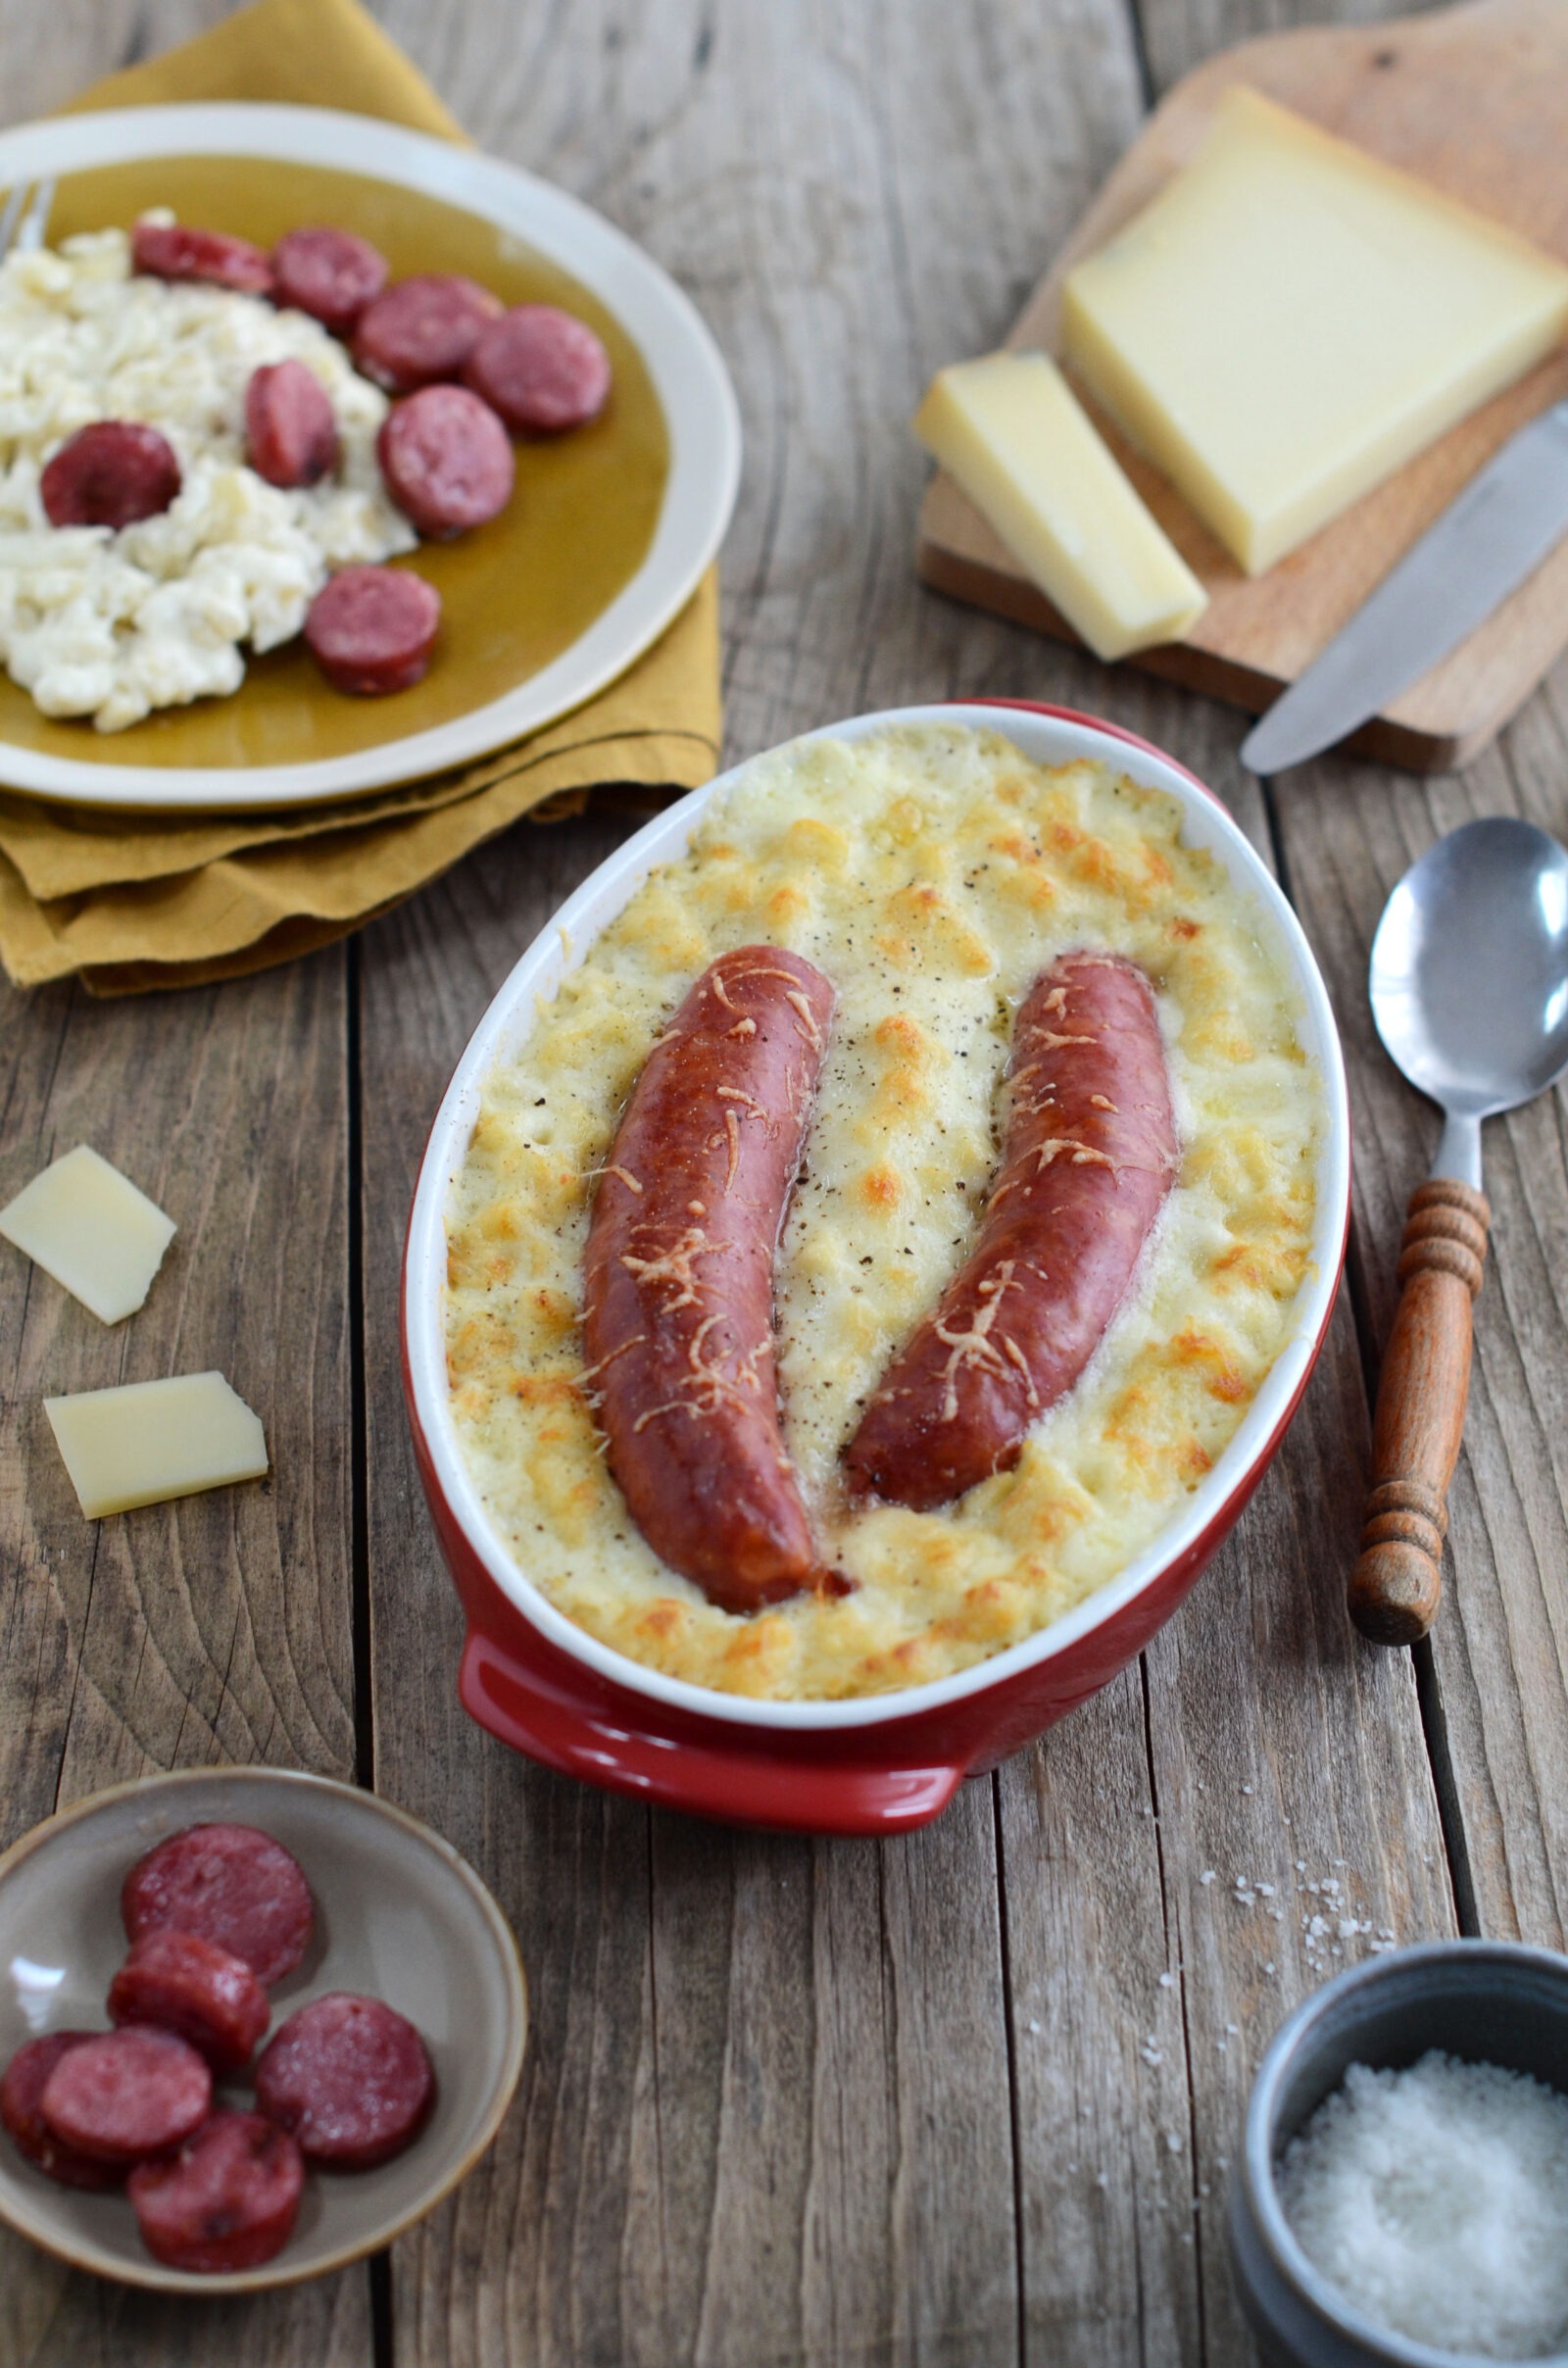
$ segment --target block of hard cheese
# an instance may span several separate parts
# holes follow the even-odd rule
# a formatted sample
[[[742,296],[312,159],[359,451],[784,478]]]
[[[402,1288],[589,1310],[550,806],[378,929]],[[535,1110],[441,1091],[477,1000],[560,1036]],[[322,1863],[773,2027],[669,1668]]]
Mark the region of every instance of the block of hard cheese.
[[[266,1475],[269,1465],[262,1423],[219,1372],[206,1372],[44,1400],[46,1412],[82,1509],[89,1519]]]
[[[1066,277],[1061,322],[1067,363],[1110,415],[1166,473],[1250,574],[1265,569],[1469,412],[1541,360],[1568,330],[1568,271],[1510,232],[1239,85],[1225,92],[1204,145],[1140,215]]]
[[[176,1228],[174,1222],[119,1170],[84,1144],[52,1162],[0,1211],[0,1231],[106,1323],[116,1323],[141,1307]]]
[[[913,421],[915,432],[978,508],[1012,554],[1087,644],[1103,660],[1180,637],[1206,605],[1206,595],[1140,498],[1054,364],[1041,353],[1001,353],[947,368],[936,376]]]

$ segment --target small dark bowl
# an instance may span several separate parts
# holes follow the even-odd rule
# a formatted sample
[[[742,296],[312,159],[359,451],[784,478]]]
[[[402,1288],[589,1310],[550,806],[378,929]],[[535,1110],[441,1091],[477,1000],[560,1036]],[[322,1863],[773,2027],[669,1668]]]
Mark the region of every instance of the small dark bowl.
[[[1310,2261],[1286,2221],[1274,2173],[1285,2148],[1354,2062],[1397,2070],[1433,2049],[1525,2073],[1568,2095],[1568,1959],[1544,1950],[1500,1942],[1459,1941],[1419,1946],[1368,1960],[1334,1979],[1305,2001],[1277,2033],[1252,2085],[1241,2155],[1233,2171],[1226,2215],[1230,2257],[1239,2297],[1267,2368],[1492,2368],[1476,2354],[1433,2347],[1379,2326],[1363,2316]],[[1568,2368],[1568,2352],[1542,2355],[1537,2368]]]

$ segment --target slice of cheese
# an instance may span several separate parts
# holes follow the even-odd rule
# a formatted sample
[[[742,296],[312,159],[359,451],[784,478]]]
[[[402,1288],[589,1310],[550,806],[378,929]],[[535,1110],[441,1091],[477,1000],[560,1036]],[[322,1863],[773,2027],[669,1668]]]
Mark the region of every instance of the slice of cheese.
[[[1066,360],[1107,411],[1169,476],[1250,573],[1266,568],[1469,412],[1541,360],[1568,330],[1568,270],[1506,230],[1240,86],[1225,93],[1205,144],[1140,216],[1067,276],[1062,316]]]
[[[999,353],[945,369],[935,379],[913,421],[915,432],[979,509],[1013,556],[1098,656],[1106,660],[1182,635],[1205,607],[1205,593],[1138,496],[1053,362],[1039,353]]]
[[[93,1518],[266,1475],[269,1463],[262,1423],[220,1372],[207,1372],[44,1400],[45,1409],[84,1515]]]
[[[0,1211],[0,1231],[106,1323],[116,1323],[141,1307],[176,1228],[173,1221],[113,1165],[84,1144],[67,1153],[39,1174]]]

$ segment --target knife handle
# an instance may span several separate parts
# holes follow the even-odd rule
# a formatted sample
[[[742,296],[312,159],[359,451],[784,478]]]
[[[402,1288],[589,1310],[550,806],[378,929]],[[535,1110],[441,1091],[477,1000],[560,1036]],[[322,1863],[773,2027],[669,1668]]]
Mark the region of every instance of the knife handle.
[[[1348,1584],[1348,1611],[1358,1630],[1376,1644],[1410,1645],[1426,1634],[1438,1608],[1446,1515],[1446,1498],[1462,1439],[1472,1349],[1472,1307],[1484,1277],[1490,1211],[1485,1195],[1457,1181],[1436,1177],[1420,1185],[1410,1200],[1397,1271],[1401,1291],[1379,1380],[1372,1450],[1373,1482],[1367,1498],[1361,1552]]]

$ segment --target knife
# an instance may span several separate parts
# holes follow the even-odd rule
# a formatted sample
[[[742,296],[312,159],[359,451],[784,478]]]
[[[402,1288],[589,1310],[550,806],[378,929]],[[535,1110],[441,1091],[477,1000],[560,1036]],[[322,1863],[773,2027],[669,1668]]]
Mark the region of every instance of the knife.
[[[1391,571],[1339,633],[1250,731],[1240,758],[1256,774],[1274,774],[1315,756],[1370,719],[1475,629],[1540,564],[1568,528],[1568,406],[1565,399],[1512,435]]]

